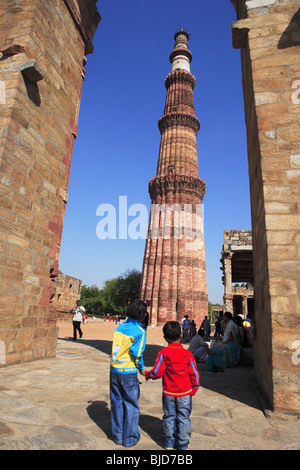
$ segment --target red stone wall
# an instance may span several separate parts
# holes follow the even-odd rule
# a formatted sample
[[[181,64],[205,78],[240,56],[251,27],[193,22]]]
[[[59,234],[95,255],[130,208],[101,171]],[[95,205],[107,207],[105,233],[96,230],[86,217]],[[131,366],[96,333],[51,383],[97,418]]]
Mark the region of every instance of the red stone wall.
[[[24,0],[16,3],[8,0],[0,0],[1,23],[0,48],[3,54],[0,60],[0,79],[5,83],[5,103],[0,105],[0,137],[1,143],[0,166],[0,204],[1,218],[0,235],[1,253],[0,276],[0,341],[5,342],[5,363],[9,364],[54,356],[57,340],[56,313],[52,303],[55,289],[53,281],[57,274],[59,253],[73,146],[76,135],[78,114],[83,80],[86,48],[90,46],[90,38],[84,32],[85,25],[90,23],[94,30],[99,21],[94,1],[81,2],[57,0]],[[77,25],[73,11],[76,6],[79,17],[83,3],[89,3],[89,14]]]

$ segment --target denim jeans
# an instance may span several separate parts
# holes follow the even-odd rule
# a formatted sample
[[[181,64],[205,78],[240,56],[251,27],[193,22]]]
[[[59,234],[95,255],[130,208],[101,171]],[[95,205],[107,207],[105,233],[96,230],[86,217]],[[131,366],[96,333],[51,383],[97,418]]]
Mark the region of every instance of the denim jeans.
[[[111,412],[112,436],[115,443],[127,447],[133,447],[140,439],[140,433],[138,427],[140,413],[139,408],[138,401],[140,394],[139,383],[137,373],[129,374],[119,374],[111,372],[110,377],[110,390]]]
[[[163,427],[164,431],[163,440],[165,447],[170,448],[174,448],[174,446],[179,450],[184,450],[187,448],[191,434],[191,425],[190,416],[192,409],[192,395],[189,395],[181,397],[175,397],[163,395],[163,408],[164,412],[163,421]]]

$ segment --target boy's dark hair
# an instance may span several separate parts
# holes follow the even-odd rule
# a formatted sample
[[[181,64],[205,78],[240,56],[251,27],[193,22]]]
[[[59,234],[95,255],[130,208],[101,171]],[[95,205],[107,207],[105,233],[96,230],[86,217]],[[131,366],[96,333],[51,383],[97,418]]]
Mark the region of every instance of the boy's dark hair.
[[[165,338],[174,341],[180,338],[181,334],[181,327],[178,321],[168,321],[163,327],[163,333]]]
[[[127,314],[128,318],[134,319],[139,321],[143,319],[146,313],[147,309],[146,305],[143,301],[139,300],[134,300],[129,306],[127,310]]]
[[[198,335],[202,336],[200,337],[204,336],[204,329],[203,328],[199,328],[198,333]]]

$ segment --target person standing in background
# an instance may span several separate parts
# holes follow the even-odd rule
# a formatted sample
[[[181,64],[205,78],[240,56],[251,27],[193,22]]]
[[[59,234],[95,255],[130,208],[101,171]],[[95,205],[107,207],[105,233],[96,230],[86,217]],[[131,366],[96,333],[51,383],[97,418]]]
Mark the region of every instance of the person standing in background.
[[[76,306],[72,309],[70,313],[74,313],[73,320],[73,341],[77,340],[77,330],[81,339],[83,334],[81,328],[81,323],[83,319],[83,314],[85,314],[85,309],[84,307],[80,305],[80,300],[76,300]]]

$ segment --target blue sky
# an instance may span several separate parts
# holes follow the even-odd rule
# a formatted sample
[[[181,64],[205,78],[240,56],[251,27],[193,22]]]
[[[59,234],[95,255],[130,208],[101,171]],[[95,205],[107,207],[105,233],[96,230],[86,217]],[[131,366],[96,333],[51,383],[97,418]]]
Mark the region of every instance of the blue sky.
[[[244,107],[241,76],[240,51],[232,48],[231,24],[237,18],[230,0],[216,0],[208,2],[197,0],[147,0],[99,0],[98,9],[102,18],[94,40],[94,53],[88,56],[79,120],[79,129],[74,148],[59,265],[61,272],[81,279],[85,285],[97,285],[101,288],[104,281],[122,274],[128,269],[142,269],[145,239],[99,240],[95,230],[100,219],[96,214],[97,207],[105,203],[114,205],[118,213],[119,196],[127,196],[128,207],[136,203],[145,205],[150,211],[149,181],[156,173],[160,139],[158,121],[163,113],[166,95],[164,81],[170,70],[169,54],[174,47],[174,32],[182,27],[191,32],[189,47],[193,54],[191,72],[196,78],[194,97],[196,113],[201,125],[197,138],[199,167],[199,176],[205,180],[207,189],[204,199],[204,225],[208,294],[210,302],[222,302],[223,290],[220,259],[223,242],[223,231],[231,229],[251,229],[250,203]]]

